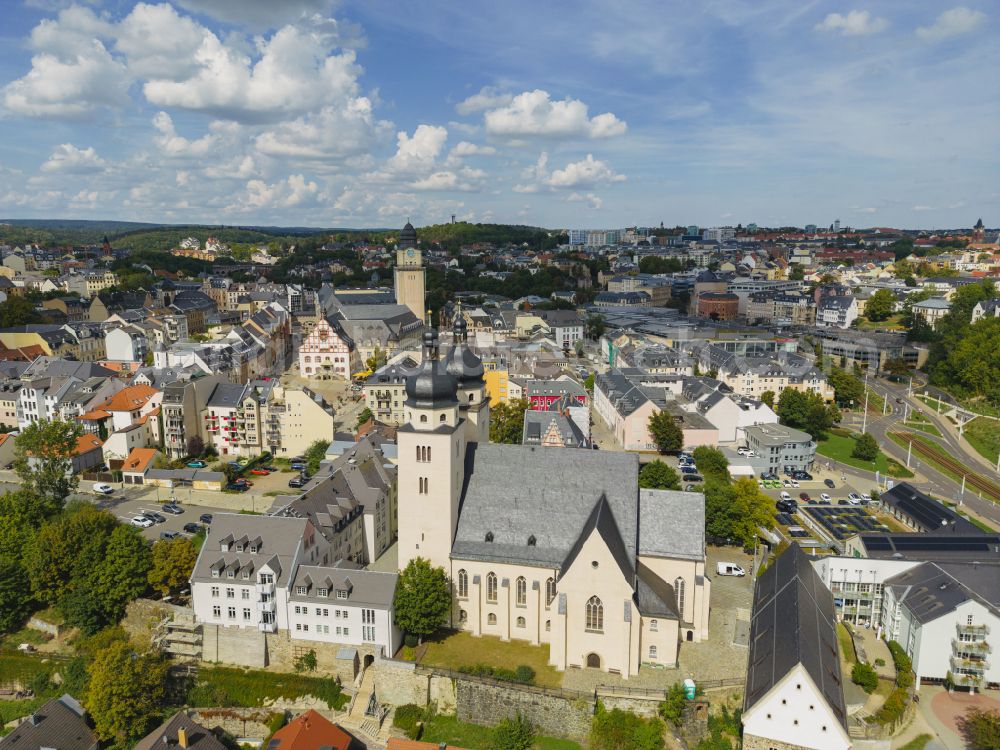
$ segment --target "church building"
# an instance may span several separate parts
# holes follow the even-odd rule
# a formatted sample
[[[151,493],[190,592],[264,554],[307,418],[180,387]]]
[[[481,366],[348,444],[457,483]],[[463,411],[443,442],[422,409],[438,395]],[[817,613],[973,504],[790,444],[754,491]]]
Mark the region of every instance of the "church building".
[[[482,635],[549,645],[549,663],[558,669],[593,668],[630,677],[646,665],[675,666],[682,641],[700,641],[708,637],[711,583],[706,574],[703,494],[639,489],[637,454],[572,448],[556,450],[534,445],[489,444],[489,401],[485,391],[482,362],[467,346],[465,320],[455,322],[453,347],[442,357],[436,331],[424,332],[422,365],[406,380],[405,423],[398,431],[399,475],[398,494],[399,568],[418,556],[444,568],[453,584],[452,626]]]

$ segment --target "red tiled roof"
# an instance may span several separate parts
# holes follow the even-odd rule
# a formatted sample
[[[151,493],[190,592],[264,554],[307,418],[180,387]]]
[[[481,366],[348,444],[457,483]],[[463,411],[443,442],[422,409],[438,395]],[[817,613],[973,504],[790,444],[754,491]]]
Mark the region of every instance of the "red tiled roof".
[[[103,443],[97,435],[87,434],[78,438],[75,450],[73,451],[74,455],[81,455],[96,449],[100,449]]]
[[[134,448],[129,454],[121,468],[122,472],[137,473],[144,473],[154,459],[157,453],[156,449],[148,448]]]
[[[350,734],[315,711],[309,710],[294,719],[273,735],[270,744],[277,750],[318,750],[322,747],[327,747],[331,750],[353,750],[360,747]],[[275,741],[279,741],[275,747]]]
[[[442,746],[438,743],[424,742],[395,737],[390,737],[387,744],[387,750],[438,750]],[[448,744],[445,747],[449,750],[467,750],[458,746]]]

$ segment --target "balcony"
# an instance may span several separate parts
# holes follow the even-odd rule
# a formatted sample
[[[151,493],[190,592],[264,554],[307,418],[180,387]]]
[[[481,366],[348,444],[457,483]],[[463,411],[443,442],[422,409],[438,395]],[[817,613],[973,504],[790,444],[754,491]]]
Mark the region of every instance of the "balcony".
[[[988,625],[971,625],[963,623],[958,623],[956,624],[958,635],[969,634],[977,636],[980,638],[986,638],[984,637],[990,633]]]
[[[952,645],[953,651],[957,653],[962,652],[984,655],[991,652],[991,648],[989,643],[985,641],[963,641],[959,639],[952,639]]]
[[[972,659],[966,658],[956,655],[952,655],[950,659],[952,670],[962,669],[964,674],[971,674],[982,675],[990,666],[989,662],[985,659]]]
[[[262,621],[258,623],[258,631],[266,633],[275,633],[277,629],[277,626],[276,622],[266,622]]]
[[[276,602],[274,598],[270,598],[267,600],[258,602],[260,611],[274,613],[276,610]]]
[[[268,583],[262,582],[258,582],[256,585],[258,593],[262,595],[273,595],[275,591],[275,584],[272,582]]]

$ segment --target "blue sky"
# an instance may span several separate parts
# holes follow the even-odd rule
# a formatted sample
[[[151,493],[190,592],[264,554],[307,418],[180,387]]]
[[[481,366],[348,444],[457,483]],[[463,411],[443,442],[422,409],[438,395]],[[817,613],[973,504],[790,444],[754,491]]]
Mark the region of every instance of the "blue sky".
[[[0,218],[53,217],[178,222],[328,226],[397,226],[410,217],[417,225],[457,218],[565,227],[696,224],[831,224],[937,228],[1000,223],[1000,76],[995,54],[1000,9],[993,0],[851,3],[762,0],[506,2],[420,0],[174,0],[170,3],[135,3],[118,0],[3,0],[0,67]]]

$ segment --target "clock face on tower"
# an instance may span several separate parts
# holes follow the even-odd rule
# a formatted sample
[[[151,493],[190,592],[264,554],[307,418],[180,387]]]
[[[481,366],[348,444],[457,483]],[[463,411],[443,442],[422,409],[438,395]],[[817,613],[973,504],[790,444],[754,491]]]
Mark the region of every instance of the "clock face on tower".
[[[414,252],[413,248],[409,248],[407,251],[407,256],[408,258],[412,258],[414,256]]]

